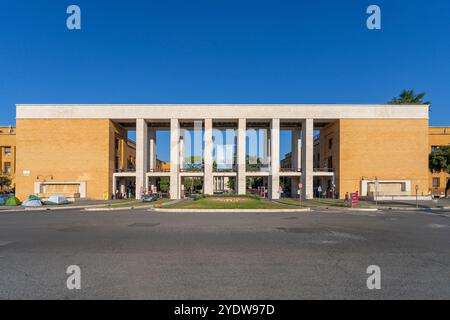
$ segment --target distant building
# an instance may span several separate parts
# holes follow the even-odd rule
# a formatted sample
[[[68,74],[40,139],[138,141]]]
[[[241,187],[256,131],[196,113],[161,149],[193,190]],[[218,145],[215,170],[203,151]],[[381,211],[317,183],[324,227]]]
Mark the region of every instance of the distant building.
[[[11,186],[5,190],[0,191],[7,191],[14,190],[15,186],[16,162],[16,128],[12,126],[2,126],[0,129],[0,176],[5,176],[11,179]]]
[[[429,145],[430,151],[437,149],[444,146],[450,146],[450,127],[429,127]],[[429,172],[429,180],[430,192],[435,196],[441,196],[445,195],[445,190],[449,183],[450,175],[448,172],[434,173]]]
[[[283,170],[288,170],[292,169],[292,152],[289,152],[285,154],[284,158],[280,160],[280,168],[283,172]]]
[[[379,197],[414,198],[417,185],[419,197],[427,198],[431,196],[429,181],[433,181],[442,188],[448,176],[439,176],[439,184],[429,175],[428,158],[430,150],[428,121],[429,110],[427,105],[304,105],[300,104],[252,105],[17,105],[17,163],[2,160],[3,170],[14,171],[13,166],[17,167],[15,178],[17,196],[22,199],[31,193],[48,195],[52,193],[77,195],[83,198],[101,199],[110,197],[118,191],[139,198],[148,191],[157,189],[163,177],[165,186],[169,185],[169,194],[172,199],[181,198],[183,178],[196,177],[202,180],[204,194],[212,194],[216,191],[226,190],[225,186],[232,186],[235,194],[246,194],[247,178],[259,178],[270,199],[277,199],[283,194],[281,188],[290,182],[292,195],[300,195],[305,199],[314,197],[319,186],[328,193],[331,188],[342,199],[347,192],[357,192],[364,197],[374,197],[376,184]],[[222,168],[214,158],[212,133],[215,128],[234,130],[236,138],[229,150],[233,150],[233,165]],[[203,129],[202,160],[186,163],[182,131],[192,129],[199,121]],[[170,131],[170,163],[160,162],[157,158],[156,130]],[[247,135],[251,130],[261,130],[261,158],[252,159],[247,148],[256,148]],[[280,130],[292,131],[291,154],[280,160]],[[136,130],[136,144],[126,140],[128,130]]]

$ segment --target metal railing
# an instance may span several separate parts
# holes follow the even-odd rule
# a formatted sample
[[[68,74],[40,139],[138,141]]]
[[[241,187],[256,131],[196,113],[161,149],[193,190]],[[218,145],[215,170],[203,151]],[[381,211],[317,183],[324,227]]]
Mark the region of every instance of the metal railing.
[[[180,166],[179,171],[182,172],[202,172],[204,169],[204,164],[202,163],[186,163],[182,166]]]
[[[117,173],[122,173],[135,172],[136,170],[136,168],[117,168],[113,171]]]
[[[235,164],[231,165],[230,167],[226,168],[218,168],[217,166],[213,166],[213,172],[237,172],[237,165]]]
[[[180,172],[201,172],[205,169],[203,164],[185,164],[179,167]],[[266,171],[271,167],[266,164],[258,164],[256,165],[246,164],[246,172],[257,172]],[[229,168],[221,168],[213,167],[213,172],[237,172],[238,164],[234,164]],[[280,172],[301,172],[301,168],[284,167],[280,167]],[[313,168],[313,172],[335,172],[335,168]],[[114,172],[119,173],[123,173],[134,172],[137,170],[134,168],[129,168],[125,169],[115,169]],[[164,172],[171,172],[170,168],[166,169],[158,168],[157,168],[147,170],[152,173]],[[11,173],[7,173],[1,170],[0,171],[0,175],[6,175]]]
[[[246,171],[249,172],[260,172],[267,171],[270,169],[270,165],[268,164],[251,164],[247,163],[246,166]]]
[[[316,172],[333,172],[335,171],[334,168],[314,168],[313,171]]]
[[[165,169],[161,168],[151,168],[153,169],[149,169],[148,172],[153,173],[169,172],[170,172],[170,168]]]
[[[280,172],[301,172],[301,168],[284,167],[283,167],[280,167]]]

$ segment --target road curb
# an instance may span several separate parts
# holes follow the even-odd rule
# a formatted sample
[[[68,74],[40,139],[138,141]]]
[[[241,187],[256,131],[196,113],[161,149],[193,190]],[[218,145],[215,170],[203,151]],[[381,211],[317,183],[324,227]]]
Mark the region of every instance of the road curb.
[[[121,207],[116,207],[118,208],[111,207],[89,208],[85,208],[84,211],[121,211],[139,209],[146,209],[153,208],[154,205],[150,205],[146,206],[139,206]]]
[[[171,209],[159,208],[153,208],[148,211],[160,212],[191,213],[279,213],[288,212],[292,213],[299,212],[311,212],[310,208],[294,209],[181,209],[175,208]]]
[[[85,211],[122,211],[126,210],[145,209],[150,209],[155,208],[155,205],[155,204],[151,204],[147,205],[137,206],[117,207],[102,207],[90,208],[86,208]],[[163,206],[161,207],[178,204],[176,203],[180,202],[176,200],[174,201],[169,201],[164,203],[158,204],[156,204],[158,206]]]
[[[450,207],[431,208],[411,208],[393,207],[380,207],[377,209],[382,210],[387,210],[389,211],[394,210],[413,211],[441,211],[450,210]]]
[[[31,212],[50,211],[65,210],[76,209],[95,208],[95,207],[104,206],[104,204],[99,204],[101,205],[81,206],[60,207],[37,207],[33,208],[29,207],[20,207],[16,209],[12,209],[0,210],[0,213],[5,212]]]

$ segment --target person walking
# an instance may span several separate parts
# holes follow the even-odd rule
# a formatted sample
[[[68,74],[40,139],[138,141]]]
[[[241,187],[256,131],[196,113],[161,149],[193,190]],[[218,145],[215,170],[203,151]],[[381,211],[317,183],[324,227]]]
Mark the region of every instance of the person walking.
[[[448,196],[448,195],[450,188],[450,178],[447,178],[447,182],[445,192],[445,198],[449,197]]]

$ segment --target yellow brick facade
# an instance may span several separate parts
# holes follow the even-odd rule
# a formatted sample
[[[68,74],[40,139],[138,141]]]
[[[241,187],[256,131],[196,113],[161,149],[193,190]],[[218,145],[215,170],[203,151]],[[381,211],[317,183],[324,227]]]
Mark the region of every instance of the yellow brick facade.
[[[432,148],[435,147],[450,146],[450,127],[429,127],[429,152],[431,152]],[[448,179],[450,179],[450,174],[446,172],[437,173],[433,173],[429,172],[429,189],[432,194],[436,196],[441,196],[445,194],[445,190],[446,184]],[[437,186],[433,186],[433,179],[435,179],[435,184],[437,181],[438,185]]]
[[[9,190],[13,190],[15,186],[16,156],[16,132],[15,127],[9,126],[0,127],[0,175],[6,176],[11,179],[11,185]]]
[[[127,132],[121,127],[108,119],[17,119],[17,157],[16,184],[17,196],[22,199],[35,192],[35,182],[78,182],[82,181],[86,183],[86,198],[103,199],[111,196],[113,172],[135,171],[136,146],[127,140]],[[432,176],[428,169],[428,156],[432,145],[444,145],[450,143],[449,134],[442,135],[428,128],[428,120],[420,119],[395,120],[391,119],[376,120],[372,119],[347,119],[335,121],[321,129],[319,143],[314,149],[314,168],[333,168],[336,174],[335,182],[340,198],[344,197],[346,192],[361,192],[361,180],[407,180],[411,182],[411,196],[415,193],[414,186],[419,186],[419,195],[429,195]],[[449,176],[443,174],[443,182]]]
[[[339,121],[339,157],[338,186],[342,197],[345,192],[361,191],[361,180],[368,180],[377,178],[379,180],[411,180],[411,195],[415,195],[415,186],[418,185],[418,195],[428,195],[428,156],[429,152],[428,141],[428,120],[382,120],[360,119],[356,120],[348,119]]]
[[[339,152],[340,136],[339,132],[340,128],[340,122],[337,120],[320,130],[320,134],[319,143],[315,147],[314,158],[314,169],[321,169],[325,168],[334,169],[335,172],[339,172],[339,167],[340,163],[339,158]]]
[[[428,139],[428,120],[384,120],[362,119],[342,119],[334,122],[321,129],[319,143],[315,146],[314,159],[314,167],[319,168],[332,167],[336,173],[335,182],[340,198],[344,198],[346,193],[362,192],[362,180],[409,180],[411,184],[410,196],[415,194],[415,186],[418,185],[418,195],[429,195],[428,176],[428,156],[429,152]]]
[[[114,149],[115,137],[120,137],[120,144],[126,144],[124,132],[116,127],[110,120],[44,119],[17,119],[17,176],[16,180],[17,190],[16,194],[20,199],[24,199],[30,194],[34,193],[34,182],[44,182],[48,183],[81,182],[86,182],[86,198],[103,199],[109,197],[112,183],[112,175],[115,170]],[[125,163],[126,159],[121,155],[120,159],[121,165]],[[123,148],[124,152],[129,152],[127,148]]]

